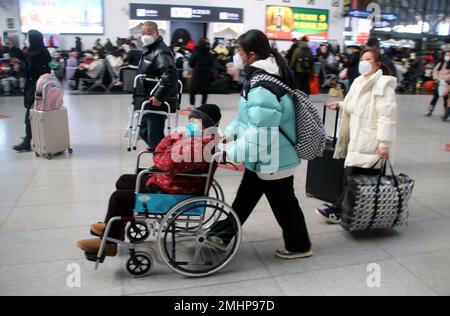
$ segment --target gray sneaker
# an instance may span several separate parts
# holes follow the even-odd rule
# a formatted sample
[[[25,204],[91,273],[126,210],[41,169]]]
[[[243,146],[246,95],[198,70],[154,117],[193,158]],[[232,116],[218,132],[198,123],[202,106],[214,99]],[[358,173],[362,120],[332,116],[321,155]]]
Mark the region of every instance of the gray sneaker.
[[[292,252],[288,250],[283,248],[284,249],[278,249],[275,254],[275,255],[277,258],[290,260],[295,259],[302,259],[312,257],[314,254],[312,250],[306,251],[308,252]]]

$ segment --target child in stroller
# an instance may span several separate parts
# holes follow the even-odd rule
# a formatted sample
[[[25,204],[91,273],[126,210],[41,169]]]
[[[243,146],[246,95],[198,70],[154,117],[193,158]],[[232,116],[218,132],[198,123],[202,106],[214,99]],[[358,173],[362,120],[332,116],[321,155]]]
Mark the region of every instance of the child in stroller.
[[[191,112],[189,119],[190,123],[187,127],[187,132],[183,134],[175,134],[168,136],[161,141],[154,154],[154,166],[160,170],[169,174],[156,174],[150,177],[143,177],[141,187],[145,187],[144,193],[202,196],[206,179],[178,176],[174,174],[186,173],[197,171],[203,172],[208,170],[209,164],[203,156],[200,162],[196,162],[194,155],[199,152],[203,153],[205,148],[215,148],[220,140],[212,135],[208,136],[202,132],[209,128],[218,126],[221,118],[221,112],[217,105],[204,105]],[[122,175],[116,185],[117,190],[113,193],[110,199],[107,215],[104,223],[98,223],[91,226],[91,234],[100,238],[89,239],[76,242],[77,246],[86,253],[96,255],[99,250],[106,225],[113,217],[132,217],[135,204],[135,187],[138,175]],[[109,236],[118,240],[124,240],[125,223],[117,222],[112,225]],[[187,148],[190,152],[192,162],[179,162],[173,160],[172,152],[175,147],[178,154]],[[105,249],[105,256],[117,256],[117,244],[108,243]]]

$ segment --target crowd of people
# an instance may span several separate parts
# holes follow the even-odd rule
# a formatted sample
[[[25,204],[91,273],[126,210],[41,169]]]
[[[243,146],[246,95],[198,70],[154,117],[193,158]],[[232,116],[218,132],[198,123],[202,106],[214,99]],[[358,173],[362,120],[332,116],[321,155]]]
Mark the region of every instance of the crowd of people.
[[[307,95],[317,62],[324,71],[322,82],[329,80],[328,74],[333,72],[343,80],[351,81],[344,101],[328,104],[331,110],[341,109],[343,114],[340,137],[336,147],[335,159],[345,159],[345,173],[349,175],[379,173],[378,161],[391,159],[396,138],[397,116],[396,90],[398,86],[395,73],[396,65],[381,48],[377,40],[370,40],[361,53],[357,47],[350,47],[346,54],[339,54],[339,47],[323,44],[315,54],[310,49],[307,38],[302,38],[285,54],[281,54],[262,32],[254,29],[240,36],[233,47],[217,42],[210,46],[208,39],[201,39],[198,45],[190,41],[183,46],[177,44],[167,46],[155,22],[145,22],[142,28],[140,42],[133,38],[117,40],[116,46],[109,41],[103,46],[100,39],[91,50],[83,50],[81,39],[77,38],[76,47],[69,55],[66,68],[72,71],[67,79],[74,79],[74,89],[78,89],[81,80],[94,80],[103,73],[107,62],[120,83],[121,72],[127,67],[135,69],[137,74],[160,79],[160,84],[146,81],[134,92],[134,104],[139,107],[147,100],[151,110],[162,111],[162,104],[178,105],[178,80],[190,78],[191,106],[186,133],[165,136],[165,116],[149,113],[144,116],[141,127],[141,138],[147,143],[149,152],[154,154],[154,163],[167,174],[162,178],[150,177],[145,184],[148,192],[176,194],[198,194],[203,183],[194,183],[175,174],[185,171],[205,171],[209,162],[195,160],[175,162],[171,154],[173,146],[184,143],[204,150],[212,141],[227,144],[228,159],[245,165],[245,173],[232,207],[244,225],[262,196],[266,196],[283,233],[285,245],[274,253],[280,259],[295,259],[312,257],[313,250],[303,213],[294,191],[294,177],[302,161],[297,152],[297,126],[295,103],[310,102]],[[25,82],[24,91],[26,134],[22,143],[13,149],[19,152],[31,151],[31,134],[29,113],[34,101],[37,79],[51,71],[52,53],[44,46],[42,33],[33,30],[28,33],[26,50],[10,47],[7,54],[24,67]],[[226,128],[224,137],[220,139],[204,134],[205,129],[218,127],[221,118],[220,107],[206,103],[217,71],[232,81],[239,81],[243,69],[245,73],[236,119]],[[108,220],[116,216],[132,216],[135,177],[123,176],[117,184],[117,190],[111,198],[105,223],[93,224],[90,230],[103,237]],[[447,83],[447,96],[450,71],[450,52],[446,52],[434,68],[434,79]],[[341,199],[316,211],[328,222],[338,224],[341,220]],[[101,238],[79,241],[78,246],[86,252],[95,255],[100,248]],[[230,241],[227,231],[228,223],[224,222],[216,240],[221,248],[226,248]],[[433,111],[439,97],[448,100],[440,83],[429,114]],[[119,223],[112,233],[116,239],[123,239],[124,225]],[[117,255],[117,245],[109,243],[106,254],[111,257]],[[195,94],[202,94],[202,105],[196,108]],[[293,95],[290,90],[298,87],[305,92]],[[261,75],[271,80],[256,80]],[[444,119],[448,119],[449,114],[447,106]],[[345,67],[347,75],[340,74]]]
[[[92,48],[85,49],[81,38],[76,36],[74,48],[70,51],[62,51],[55,47],[52,40],[48,41],[48,47],[52,60],[49,66],[60,80],[65,79],[70,82],[69,87],[75,91],[79,91],[81,81],[84,89],[88,89],[98,81],[97,89],[123,91],[125,70],[137,70],[142,52],[142,43],[133,36],[128,38],[117,38],[114,44],[109,38],[104,44],[99,38]],[[226,94],[240,91],[243,80],[242,65],[237,59],[236,40],[225,42],[218,39],[211,45],[208,39],[201,39],[197,44],[192,41],[174,41],[170,47],[173,53],[179,78],[183,82],[186,92],[192,91],[191,95],[200,94],[205,104],[208,94]],[[306,93],[328,93],[332,96],[344,97],[358,74],[359,57],[365,46],[348,45],[343,53],[340,46],[327,43],[322,44],[313,52],[306,37],[293,41],[292,47],[286,52],[279,52],[286,59],[296,77],[299,89]],[[398,79],[397,92],[410,94],[423,93],[435,94],[440,79],[435,77],[437,68],[443,63],[445,52],[441,50],[420,52],[416,49],[391,47],[383,48],[377,39],[373,38],[367,43],[367,47],[376,47],[380,49],[383,62],[389,69],[391,74]],[[7,52],[11,49],[0,41],[0,95],[16,95],[24,92],[24,64]],[[195,96],[190,97],[191,106],[195,105]],[[274,41],[271,48],[278,50]]]

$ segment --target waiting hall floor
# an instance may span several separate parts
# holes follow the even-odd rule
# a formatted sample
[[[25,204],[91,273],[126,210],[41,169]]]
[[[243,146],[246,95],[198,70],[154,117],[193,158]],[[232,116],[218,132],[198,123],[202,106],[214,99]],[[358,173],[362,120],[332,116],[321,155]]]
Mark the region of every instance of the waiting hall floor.
[[[424,115],[431,96],[398,96],[399,112],[398,140],[396,150],[396,170],[409,175],[417,181],[410,207],[411,216],[409,226],[391,231],[351,235],[338,226],[327,225],[313,212],[322,202],[305,197],[305,162],[296,177],[296,191],[306,217],[314,247],[315,256],[309,259],[293,261],[282,261],[274,257],[274,250],[283,246],[280,230],[265,198],[244,228],[243,244],[235,260],[223,271],[211,277],[200,279],[188,279],[171,272],[167,267],[157,266],[151,276],[141,279],[132,279],[123,270],[126,254],[107,260],[96,273],[92,263],[86,261],[82,253],[75,245],[76,240],[88,238],[88,225],[104,218],[108,201],[116,180],[121,174],[133,172],[137,153],[127,153],[124,132],[127,121],[130,95],[102,95],[88,96],[66,96],[70,119],[73,156],[66,154],[55,158],[51,161],[35,158],[34,153],[18,154],[9,149],[23,137],[23,100],[17,97],[0,97],[0,295],[224,295],[450,295],[450,152],[445,150],[450,141],[450,123],[443,123],[438,116],[426,119]],[[210,101],[220,105],[224,113],[223,127],[232,120],[237,111],[238,95],[211,96]],[[225,189],[227,201],[232,204],[242,174],[220,171],[217,178]],[[66,281],[70,274],[67,269],[72,262],[81,266],[81,288],[69,288]],[[381,266],[381,287],[368,287],[367,280],[369,276],[368,265],[374,263]],[[327,96],[316,96],[312,99],[319,105],[326,101]]]

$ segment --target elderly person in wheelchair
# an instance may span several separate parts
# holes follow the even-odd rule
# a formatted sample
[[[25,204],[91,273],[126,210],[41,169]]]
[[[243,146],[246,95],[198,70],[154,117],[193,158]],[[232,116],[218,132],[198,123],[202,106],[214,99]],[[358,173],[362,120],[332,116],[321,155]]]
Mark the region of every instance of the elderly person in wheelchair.
[[[191,113],[189,117],[190,122],[184,134],[173,134],[163,139],[155,151],[153,160],[156,168],[165,173],[142,177],[140,185],[140,193],[164,194],[194,196],[200,196],[204,194],[205,178],[194,178],[179,176],[175,174],[183,174],[191,172],[207,172],[210,164],[203,156],[199,163],[197,159],[192,159],[193,162],[178,162],[173,160],[173,150],[190,150],[192,158],[194,154],[199,152],[203,153],[206,147],[214,149],[220,140],[214,135],[208,136],[202,132],[209,128],[218,126],[221,118],[220,109],[215,105],[204,105]],[[135,200],[135,187],[139,175],[122,175],[116,184],[117,191],[113,193],[110,199],[107,215],[104,223],[98,223],[91,226],[91,234],[100,238],[78,241],[77,246],[88,254],[96,255],[100,248],[102,238],[108,222],[115,217],[130,217],[134,216]],[[124,240],[125,222],[115,222],[111,228],[108,237],[119,240]],[[117,256],[117,243],[108,243],[104,250],[104,256]]]

